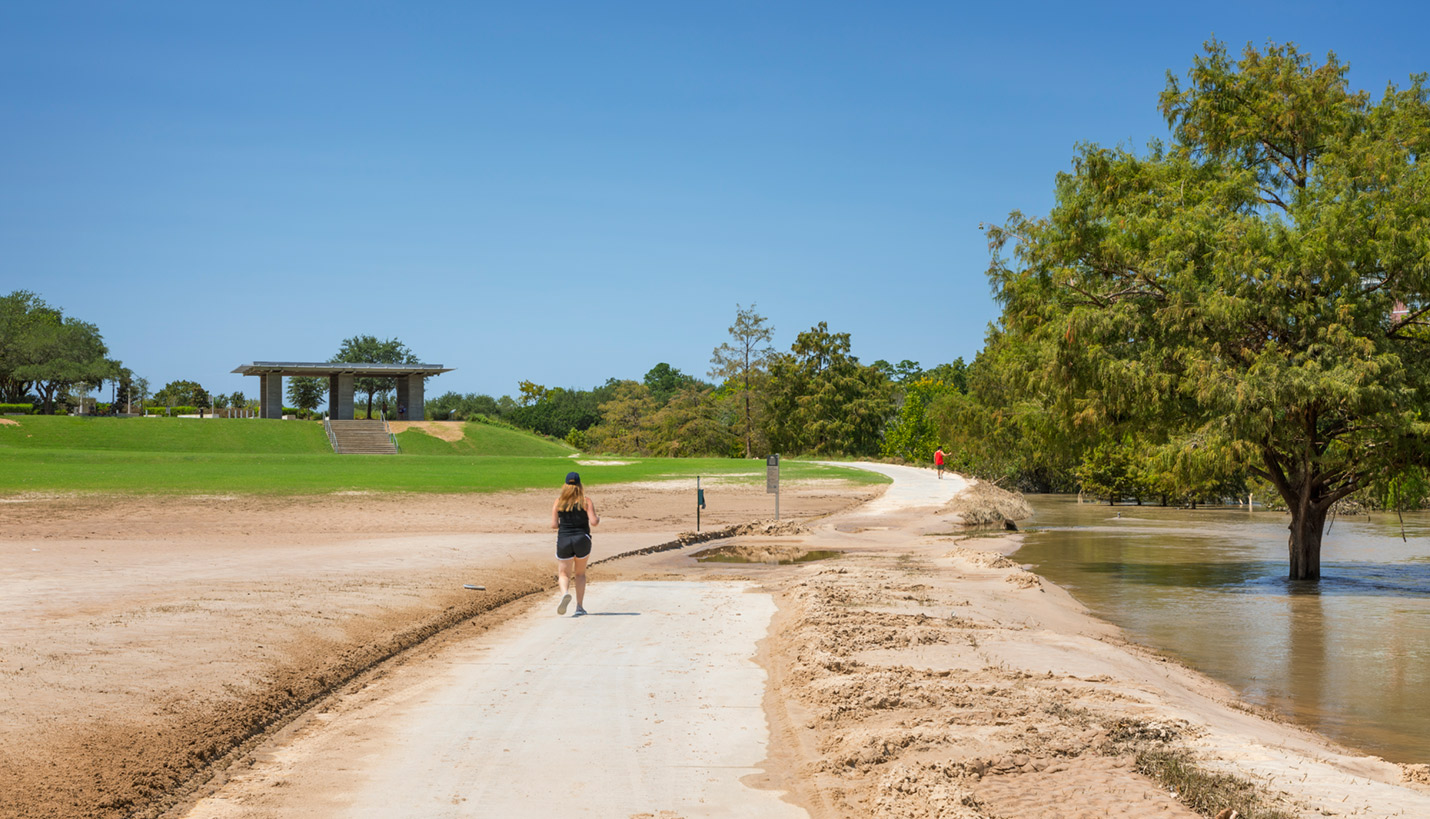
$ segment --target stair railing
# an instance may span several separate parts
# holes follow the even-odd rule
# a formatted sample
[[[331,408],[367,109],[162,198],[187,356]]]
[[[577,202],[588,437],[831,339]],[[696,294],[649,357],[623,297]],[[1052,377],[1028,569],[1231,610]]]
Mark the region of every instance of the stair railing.
[[[325,431],[329,441],[335,453],[339,451],[334,430],[331,425],[329,416],[325,413],[323,420]]]
[[[400,452],[400,449],[395,437],[391,430],[385,413],[383,413],[382,418],[384,431],[386,432],[392,444],[394,452]]]

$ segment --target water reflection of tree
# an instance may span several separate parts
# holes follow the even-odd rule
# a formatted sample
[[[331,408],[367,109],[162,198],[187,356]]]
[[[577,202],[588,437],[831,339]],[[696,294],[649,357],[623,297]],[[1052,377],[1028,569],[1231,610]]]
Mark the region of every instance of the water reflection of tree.
[[[1326,687],[1331,670],[1328,666],[1325,611],[1322,597],[1314,582],[1292,582],[1286,599],[1289,616],[1287,666],[1285,677],[1294,709],[1315,725],[1320,726],[1327,712]]]

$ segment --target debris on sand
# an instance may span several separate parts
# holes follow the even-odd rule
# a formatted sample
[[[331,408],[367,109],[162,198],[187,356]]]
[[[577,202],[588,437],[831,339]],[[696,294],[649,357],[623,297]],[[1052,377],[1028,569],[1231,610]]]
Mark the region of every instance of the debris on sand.
[[[995,552],[958,547],[948,552],[943,556],[960,559],[974,566],[992,569],[1012,569],[1004,578],[1005,582],[1021,589],[1042,588],[1041,580],[1037,575],[1021,568],[1017,563]]]
[[[1031,517],[1032,509],[1021,493],[1008,491],[986,481],[977,481],[961,492],[946,505],[945,509],[958,515],[965,526],[982,526],[1006,524]]]
[[[742,536],[755,535],[800,535],[809,533],[809,529],[798,522],[793,520],[758,520],[735,526],[733,534]]]
[[[1019,565],[996,552],[958,547],[944,554],[945,557],[959,558],[978,567],[1000,569],[1015,568]]]

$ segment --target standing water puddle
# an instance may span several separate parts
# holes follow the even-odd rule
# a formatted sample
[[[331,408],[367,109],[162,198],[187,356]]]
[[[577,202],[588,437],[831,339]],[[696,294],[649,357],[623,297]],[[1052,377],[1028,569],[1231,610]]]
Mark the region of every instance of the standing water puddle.
[[[787,565],[816,561],[838,557],[841,552],[826,550],[808,550],[798,546],[778,544],[732,544],[702,551],[695,554],[695,559],[700,562]]]
[[[1430,711],[1423,699],[1430,686],[1430,513],[1405,514],[1406,543],[1393,514],[1334,522],[1323,541],[1321,582],[1294,582],[1287,579],[1287,515],[1234,507],[1191,510],[1082,504],[1067,496],[1032,496],[1035,527],[1013,558],[1067,589],[1099,616],[1125,629],[1136,641],[1173,653],[1193,667],[1233,686],[1249,701],[1271,707],[1316,730],[1398,762],[1430,763]]]

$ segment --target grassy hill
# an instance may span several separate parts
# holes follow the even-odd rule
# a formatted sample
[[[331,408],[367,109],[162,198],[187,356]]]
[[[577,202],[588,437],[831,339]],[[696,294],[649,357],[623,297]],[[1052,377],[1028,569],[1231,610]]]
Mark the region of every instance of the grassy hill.
[[[755,484],[764,482],[764,463],[758,460],[633,458],[582,465],[565,446],[520,432],[484,424],[468,424],[463,439],[451,443],[411,428],[398,436],[405,456],[337,456],[330,451],[321,423],[265,420],[122,419],[27,416],[9,419],[16,424],[0,424],[0,494],[35,492],[127,492],[153,494],[247,493],[252,494],[317,494],[337,491],[484,492],[559,486],[567,470],[578,469],[588,485],[683,479],[714,475],[735,476]],[[887,480],[876,473],[787,460],[781,466],[783,479],[835,478],[857,483],[881,483]]]
[[[18,426],[0,425],[0,451],[10,448],[112,451],[317,454],[332,451],[321,423],[297,421],[277,422],[259,419],[117,418],[97,417],[37,416],[10,417]]]

